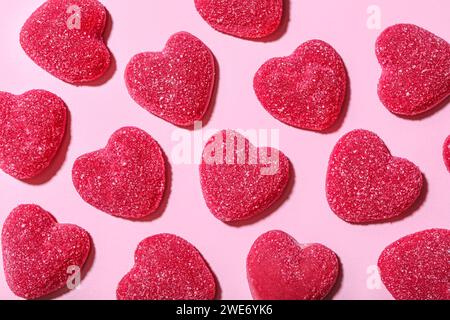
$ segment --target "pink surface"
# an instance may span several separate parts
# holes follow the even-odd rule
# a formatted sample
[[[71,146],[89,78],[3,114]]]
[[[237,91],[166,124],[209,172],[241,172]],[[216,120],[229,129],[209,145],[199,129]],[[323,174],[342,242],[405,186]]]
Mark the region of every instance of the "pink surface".
[[[131,3],[119,0],[103,0],[114,21],[107,44],[115,56],[115,71],[111,79],[96,86],[74,87],[53,77],[35,65],[21,49],[19,41],[20,27],[43,0],[1,2],[0,36],[2,47],[0,54],[0,90],[18,94],[30,89],[41,88],[55,93],[67,103],[71,116],[70,135],[52,168],[32,184],[22,183],[0,172],[0,221],[1,225],[11,210],[21,203],[36,203],[52,213],[59,222],[76,224],[86,229],[92,236],[95,249],[94,259],[89,260],[87,273],[78,289],[57,298],[67,299],[114,299],[118,282],[132,268],[134,251],[139,242],[151,235],[166,232],[176,234],[191,242],[205,257],[218,279],[223,299],[251,299],[246,277],[245,262],[248,251],[257,237],[268,230],[281,229],[303,243],[314,242],[322,243],[337,253],[343,265],[343,278],[332,296],[336,299],[382,299],[391,297],[385,288],[369,289],[366,283],[372,279],[368,273],[385,247],[402,236],[429,228],[450,228],[449,175],[442,160],[442,143],[449,134],[450,106],[444,107],[418,120],[406,120],[393,115],[382,105],[377,96],[377,86],[380,70],[374,51],[375,41],[381,30],[367,29],[367,9],[373,0],[326,1],[290,0],[290,20],[284,30],[267,42],[246,41],[219,33],[207,25],[196,11],[194,1],[186,0],[157,1],[135,0]],[[161,50],[170,35],[181,30],[188,31],[202,40],[214,53],[219,65],[219,80],[217,94],[206,129],[280,129],[280,149],[292,160],[296,177],[289,197],[275,212],[254,223],[236,227],[225,225],[209,213],[201,193],[198,165],[173,164],[171,154],[176,144],[171,138],[176,128],[139,107],[128,95],[123,78],[126,63],[135,53]],[[325,180],[328,158],[337,140],[348,131],[357,128],[368,129],[378,134],[386,143],[394,155],[409,159],[420,167],[427,180],[426,193],[412,214],[394,223],[360,226],[351,225],[339,219],[328,206],[325,194]],[[130,125],[137,126],[148,132],[158,141],[172,163],[172,180],[167,207],[149,221],[133,222],[111,217],[86,204],[76,192],[71,181],[72,164],[78,156],[103,147],[112,133],[121,127]],[[288,55],[302,43],[313,38],[318,38],[331,44],[342,56],[350,76],[351,92],[349,108],[342,122],[327,134],[309,132],[289,127],[272,118],[259,103],[252,89],[253,74],[271,57]],[[450,41],[450,30],[448,20],[449,2],[445,0],[413,1],[376,0],[382,14],[382,28],[401,22],[416,24]],[[0,271],[0,299],[16,299],[5,283],[4,274]],[[196,155],[201,154],[201,148],[195,148]]]

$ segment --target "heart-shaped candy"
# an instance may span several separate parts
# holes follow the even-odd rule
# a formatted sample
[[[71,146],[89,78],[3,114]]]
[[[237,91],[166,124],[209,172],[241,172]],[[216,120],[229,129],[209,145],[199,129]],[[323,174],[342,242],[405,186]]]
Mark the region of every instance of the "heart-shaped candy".
[[[317,300],[324,299],[330,292],[337,280],[339,272],[339,262],[335,252],[320,244],[299,244],[289,235],[281,231],[270,231],[260,236],[253,245],[247,257],[247,276],[253,298],[259,300]]]
[[[75,161],[72,172],[73,183],[80,196],[89,204],[111,215],[131,219],[138,219],[148,216],[159,208],[165,189],[166,180],[165,171],[165,161],[162,150],[157,143],[149,134],[135,127],[124,127],[114,133],[105,148],[82,156]]]
[[[4,270],[7,283],[10,288],[17,296],[28,299],[34,299],[45,296],[58,290],[67,285],[70,276],[75,272],[79,272],[89,255],[91,243],[88,233],[80,227],[74,225],[58,224],[52,215],[36,205],[20,205],[12,211],[4,223],[2,233],[2,247]]]
[[[340,114],[345,101],[347,86],[347,74],[343,61],[337,52],[328,44],[319,40],[311,40],[299,46],[292,55],[282,58],[274,58],[266,62],[257,72],[254,78],[254,90],[259,100],[267,111],[275,118],[291,126],[303,129],[318,131],[326,130],[336,122]]]
[[[118,300],[211,300],[215,298],[216,294],[216,286],[215,279],[207,264],[197,249],[191,244],[185,240],[177,236],[169,234],[160,234],[148,238],[144,240],[139,244],[135,254],[135,264],[131,271],[120,281],[116,292]]]
[[[388,246],[381,254],[378,261],[378,265],[382,281],[396,300],[450,300],[450,265],[449,261],[450,247],[450,230],[444,229],[431,229],[412,234],[402,238]]]
[[[450,44],[428,31],[411,24],[397,24],[386,29],[379,37],[376,43],[376,52],[378,60],[382,68],[382,73],[378,87],[378,94],[385,107],[395,114],[407,116],[414,116],[425,112],[437,106],[450,95]]]
[[[450,172],[450,135],[449,135],[446,140],[443,147],[443,153],[444,161],[446,165],[449,172]]]
[[[32,90],[18,96],[4,92],[0,92],[0,168],[8,174],[18,179],[25,180],[36,176],[49,166],[61,144],[65,132],[67,111],[65,104],[60,98],[49,92],[41,90]]]
[[[245,39],[258,39],[263,38],[273,33],[279,28],[283,14],[283,0],[248,0],[244,1],[240,0],[194,0],[197,10],[205,21],[213,28],[221,32]]]
[[[281,152],[273,148],[256,148],[243,136],[234,131],[224,130],[213,136],[207,143],[204,150],[200,167],[201,185],[204,198],[209,209],[217,218],[225,222],[232,222],[249,219],[261,213],[270,207],[274,202],[280,198],[287,186],[290,175],[290,163],[287,157]]]
[[[354,130],[339,140],[330,157],[326,185],[327,199],[332,210],[342,219],[351,223],[367,223],[387,220],[399,216],[412,206],[421,193],[423,182],[423,175],[417,166],[407,160],[391,156],[390,152],[382,140],[372,132],[364,130]]]
[[[20,35],[20,42],[27,55],[39,66],[61,80],[74,84],[79,84],[95,80],[102,76],[109,68],[111,59],[109,51],[104,43],[103,34],[105,27],[107,16],[106,10],[98,0],[48,0],[31,15],[22,28]]]
[[[129,93],[134,100],[146,110],[171,123],[180,126],[189,126],[202,119],[209,106],[215,82],[215,64],[213,55],[207,46],[194,36],[186,32],[180,32],[171,36],[162,52],[151,52],[141,53],[133,57],[127,66],[125,73],[125,80]]]

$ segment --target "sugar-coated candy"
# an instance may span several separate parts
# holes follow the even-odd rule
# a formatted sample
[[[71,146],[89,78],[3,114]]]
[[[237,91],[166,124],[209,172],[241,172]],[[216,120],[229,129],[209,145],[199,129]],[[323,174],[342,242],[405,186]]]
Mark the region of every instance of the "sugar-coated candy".
[[[283,0],[248,0],[244,1],[240,0],[195,0],[195,5],[200,15],[210,26],[219,31],[227,34],[246,39],[258,39],[266,37],[277,31],[281,23],[283,15]]]
[[[216,285],[215,278],[199,251],[191,244],[185,240],[177,236],[169,234],[160,234],[148,238],[144,240],[139,244],[135,254],[135,264],[129,273],[124,276],[120,282],[116,291],[117,299],[122,300],[211,300],[215,298],[216,294]]]
[[[411,24],[398,24],[387,28],[382,32],[376,43],[376,54],[383,70],[378,87],[378,93],[382,102],[388,110],[395,114],[406,116],[412,116],[421,114],[437,106],[450,95],[450,44],[427,30]]]
[[[66,286],[70,281],[69,277],[76,272],[80,272],[89,255],[91,244],[90,236],[86,231],[76,225],[64,224],[59,224],[52,215],[37,205],[20,205],[12,211],[5,221],[2,231],[2,246],[3,262],[6,281],[13,293],[20,297],[27,299],[35,299],[46,296]]]
[[[131,219],[141,219],[155,212],[159,207],[164,194],[166,182],[165,167],[165,161],[163,153],[157,142],[147,133],[135,127],[125,127],[116,131],[110,138],[106,147],[100,150],[86,154],[78,158],[73,165],[72,176],[74,185],[79,194],[86,202],[103,211],[114,216]]]
[[[293,54],[287,57],[270,59],[258,70],[254,78],[254,90],[263,107],[275,118],[291,126],[307,130],[322,131],[328,129],[336,122],[340,115],[345,102],[348,83],[346,70],[340,55],[328,44],[319,40],[311,40],[298,47]]]
[[[111,64],[111,55],[104,42],[103,36],[107,18],[107,12],[103,5],[97,0],[48,0],[31,15],[22,28],[20,35],[20,42],[27,55],[39,66],[54,76],[66,82],[73,84],[81,84],[93,81],[105,74]]]
[[[450,300],[450,265],[449,261],[450,247],[450,230],[446,229],[431,229],[411,234],[396,241],[384,249],[379,258],[378,265],[382,281],[395,299],[400,300]]]
[[[5,92],[0,92],[0,167],[3,171],[17,179],[25,180],[37,176],[50,165],[62,143],[66,127],[67,108],[64,102],[57,96],[47,91],[41,90],[32,90],[20,95],[15,95]]]
[[[234,222],[249,219],[263,212],[274,204],[282,195],[289,181],[290,173],[290,163],[287,157],[281,152],[273,148],[256,148],[243,136],[235,131],[223,130],[212,137],[205,146],[200,167],[201,185],[204,198],[208,207],[215,217],[225,222]]]
[[[147,52],[138,54],[131,59],[126,68],[125,75],[126,84],[130,95],[138,104],[151,113],[173,124],[185,127],[193,125],[195,121],[201,121],[210,104],[215,81],[215,62],[212,53],[204,43],[192,35],[186,32],[180,32],[171,36],[162,52]]]
[[[336,145],[330,157],[326,185],[327,198],[330,206],[334,213],[344,220],[351,223],[367,223],[384,221],[401,215],[415,203],[421,192],[423,184],[423,176],[419,168],[408,160],[392,156],[383,141],[374,133],[364,130],[354,130],[342,137]]]
[[[339,273],[339,260],[334,252],[321,244],[299,244],[289,235],[281,231],[270,231],[260,236],[255,242],[251,248],[247,258],[247,276],[252,295],[256,300],[318,300],[326,298],[336,283]]]
[[[449,172],[450,172],[450,135],[449,135],[446,140],[443,147],[443,153],[444,161]]]

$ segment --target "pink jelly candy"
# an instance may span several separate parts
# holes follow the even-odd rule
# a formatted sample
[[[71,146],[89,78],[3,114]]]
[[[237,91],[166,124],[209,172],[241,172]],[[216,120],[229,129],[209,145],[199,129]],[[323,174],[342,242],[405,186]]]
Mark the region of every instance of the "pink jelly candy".
[[[419,27],[409,24],[397,24],[386,29],[379,37],[376,44],[376,53],[382,68],[382,73],[378,87],[378,94],[383,104],[393,113],[400,115],[411,116],[423,113],[437,106],[450,95],[450,45],[446,41]]]
[[[58,224],[52,215],[36,205],[20,205],[12,211],[4,223],[2,233],[2,250],[5,275],[8,286],[17,296],[28,299],[34,299],[48,295],[66,286],[71,274],[82,268],[89,254],[91,243],[88,233],[77,225]]]
[[[446,165],[449,172],[450,172],[450,135],[449,135],[446,140],[444,144],[443,151],[443,153],[444,161]]]
[[[266,110],[275,118],[291,126],[309,130],[322,131],[332,126],[338,118],[345,102],[347,87],[347,74],[343,61],[337,52],[328,44],[319,40],[311,40],[299,46],[292,55],[282,58],[274,58],[266,62],[257,72],[254,78],[254,90],[259,100]]]
[[[209,106],[215,82],[215,64],[213,55],[207,46],[194,36],[186,32],[180,32],[171,36],[162,52],[151,52],[141,53],[133,57],[127,66],[125,73],[125,80],[130,96],[142,107],[153,114],[173,124],[180,126],[189,126],[202,119]]]
[[[420,195],[423,183],[423,176],[419,168],[407,160],[391,156],[390,152],[382,140],[372,132],[364,130],[354,130],[339,140],[330,157],[326,185],[327,199],[332,210],[342,219],[351,223],[365,223],[376,222],[393,218],[400,215],[410,208]]]
[[[74,186],[82,198],[91,205],[111,215],[131,219],[139,219],[147,216],[156,211],[159,207],[164,194],[166,182],[165,169],[165,161],[162,150],[157,143],[149,134],[137,128],[131,127],[124,127],[115,132],[109,140],[106,148],[81,156],[75,161],[72,172]]]
[[[104,43],[103,34],[107,17],[107,11],[98,0],[48,0],[31,15],[22,28],[20,35],[20,42],[27,55],[39,66],[61,80],[74,84],[79,84],[95,80],[102,76],[109,68],[111,59],[109,51]]]
[[[194,0],[197,10],[205,21],[213,28],[221,32],[245,39],[258,39],[263,38],[275,32],[280,26],[283,14],[283,0],[248,0],[244,1],[240,0]]]
[[[230,130],[225,130],[218,133],[208,141],[203,152],[202,162],[200,166],[201,185],[204,198],[209,209],[217,218],[225,222],[232,222],[249,219],[263,212],[274,204],[282,195],[289,181],[290,173],[290,163],[287,157],[281,152],[273,148],[256,148],[244,137],[238,133]]]
[[[450,300],[450,265],[449,261],[450,239],[450,230],[444,229],[432,229],[412,234],[402,238],[385,248],[379,257],[378,264],[382,281],[396,300]]]
[[[335,252],[320,244],[299,244],[289,235],[281,231],[270,231],[260,236],[253,245],[247,257],[247,276],[253,298],[259,300],[317,300],[324,299],[330,292],[336,283],[339,273],[339,262]]]
[[[197,249],[191,244],[185,240],[177,236],[169,234],[160,234],[148,238],[144,240],[139,244],[135,254],[135,265],[131,270],[120,282],[117,289],[117,299],[122,300],[211,300],[215,298],[216,294],[216,286],[215,279],[207,264]]]
[[[4,92],[0,92],[0,168],[8,174],[18,179],[26,180],[35,177],[48,167],[55,156],[63,139],[66,127],[66,119],[67,109],[64,102],[57,96],[49,92],[41,90],[32,90],[18,96]]]

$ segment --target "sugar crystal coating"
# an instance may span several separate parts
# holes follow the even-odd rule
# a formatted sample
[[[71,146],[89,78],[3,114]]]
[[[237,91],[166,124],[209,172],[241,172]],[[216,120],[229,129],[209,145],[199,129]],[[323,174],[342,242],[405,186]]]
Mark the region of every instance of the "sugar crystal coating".
[[[89,254],[91,245],[90,237],[86,231],[76,225],[58,224],[54,217],[37,205],[20,205],[12,211],[4,223],[2,233],[2,249],[4,270],[7,284],[17,296],[27,299],[34,299],[46,296],[66,286],[69,277],[73,272],[82,268]]]
[[[125,71],[125,80],[130,96],[143,108],[157,116],[173,124],[180,126],[189,126],[202,119],[209,106],[215,82],[215,64],[213,55],[207,46],[194,36],[186,32],[180,32],[171,36],[162,52],[147,52],[138,54],[131,59]]]
[[[27,55],[39,66],[59,79],[72,84],[80,84],[98,79],[106,72],[110,65],[111,59],[110,54],[104,42],[103,35],[107,17],[106,9],[98,0],[48,0],[33,13],[23,26],[20,35],[20,42]]]
[[[366,223],[383,221],[399,216],[412,206],[421,193],[423,182],[423,176],[419,168],[409,161],[401,158],[393,157],[384,143],[376,134],[365,130],[355,130],[342,137],[336,145],[331,155],[329,162],[326,185],[327,199],[332,210],[342,219],[351,223]]]
[[[398,24],[385,29],[376,41],[376,52],[378,60],[382,68],[382,73],[378,87],[378,94],[385,107],[395,114],[409,116],[421,114],[437,106],[450,95],[450,43],[426,30],[411,24]]]
[[[118,286],[116,294],[118,300],[211,300],[215,298],[216,294],[216,286],[215,279],[207,264],[197,249],[191,244],[185,240],[177,236],[169,234],[160,234],[148,238],[144,240],[139,244],[135,254],[135,264],[131,271],[123,277]]]
[[[52,93],[42,90],[32,90],[18,96],[4,92],[0,92],[0,168],[8,174],[15,178],[23,180],[35,177],[48,167],[58,151],[64,136],[66,125],[67,108],[62,100]]]
[[[259,100],[266,110],[275,118],[291,126],[303,129],[318,131],[322,131],[332,126],[338,118],[345,102],[347,87],[347,74],[343,61],[337,52],[328,44],[319,40],[311,40],[299,46],[293,54],[287,57],[279,58],[274,58],[266,62],[257,72],[254,78],[254,90]]]
[[[337,280],[339,272],[339,262],[335,252],[320,244],[299,244],[289,235],[281,231],[270,231],[260,236],[253,245],[247,257],[247,275],[253,298],[259,300],[317,300],[324,299],[330,292]]]
[[[243,136],[236,132],[229,130],[223,130],[212,137],[207,143],[204,149],[200,169],[201,185],[204,198],[208,207],[215,217],[225,222],[232,222],[249,219],[263,212],[274,204],[282,195],[289,181],[290,173],[290,163],[287,157],[281,152],[272,148],[256,148]]]
[[[159,207],[164,193],[166,181],[165,170],[165,160],[161,149],[157,143],[149,134],[135,127],[125,127],[116,131],[109,140],[106,148],[81,156],[75,161],[72,172],[73,183],[80,196],[88,203],[102,211],[115,216],[131,219],[138,219],[143,218],[156,211]]]
[[[412,234],[401,238],[384,249],[379,258],[378,265],[382,281],[395,299],[400,300],[450,300],[450,265],[449,261],[450,249],[450,230],[444,229],[431,229]]]
[[[283,0],[248,0],[244,1],[240,0],[195,0],[195,6],[202,17],[210,26],[219,31],[227,34],[246,39],[258,39],[263,38],[275,32],[280,26],[283,14]]]
[[[444,161],[449,172],[450,172],[450,135],[449,135],[446,140],[443,147],[443,151]]]

